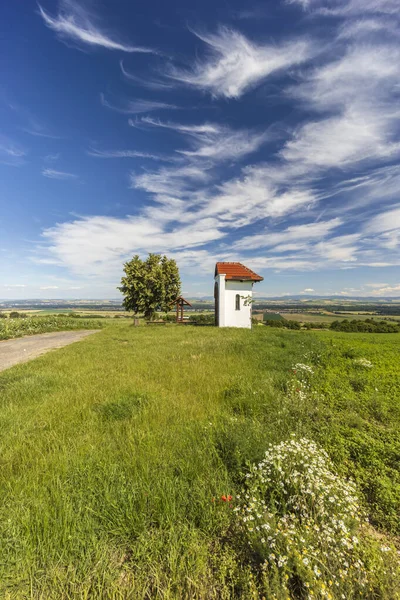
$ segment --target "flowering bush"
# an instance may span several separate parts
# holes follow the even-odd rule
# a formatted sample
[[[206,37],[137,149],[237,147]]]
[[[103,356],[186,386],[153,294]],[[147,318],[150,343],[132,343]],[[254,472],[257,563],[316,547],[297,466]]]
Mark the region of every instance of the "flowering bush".
[[[253,467],[247,477],[247,487],[236,509],[250,544],[263,560],[263,575],[268,592],[276,598],[369,598],[372,583],[368,555],[365,549],[365,541],[367,522],[361,511],[354,484],[342,479],[335,474],[327,453],[310,440],[293,436],[290,440],[269,448],[261,462]],[[383,557],[394,552],[390,546],[384,546],[374,567],[376,571],[384,569]]]
[[[361,358],[354,360],[354,364],[359,367],[366,368],[368,369],[373,368],[373,364],[368,360],[364,358]]]
[[[298,363],[294,365],[293,370],[294,372],[299,371],[307,372],[307,373],[311,374],[315,373],[314,372],[311,366],[302,363]]]

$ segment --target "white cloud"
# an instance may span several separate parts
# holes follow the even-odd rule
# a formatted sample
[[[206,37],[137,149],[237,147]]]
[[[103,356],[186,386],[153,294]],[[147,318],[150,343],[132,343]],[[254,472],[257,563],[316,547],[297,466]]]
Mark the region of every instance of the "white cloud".
[[[338,262],[352,262],[357,261],[358,242],[360,238],[360,234],[353,234],[340,236],[324,241],[317,243],[313,248],[313,252],[323,259]]]
[[[24,284],[5,284],[4,287],[9,288],[23,288],[28,287]]]
[[[185,197],[189,192],[194,190],[194,188],[199,189],[202,184],[204,185],[210,179],[207,170],[198,166],[189,164],[175,167],[162,167],[156,172],[146,172],[139,175],[135,173],[131,173],[131,186],[134,188],[139,188],[156,195],[162,195],[180,197]]]
[[[295,225],[288,227],[282,231],[276,232],[267,230],[262,234],[253,235],[244,237],[234,245],[235,248],[248,249],[264,247],[271,247],[283,242],[304,241],[317,240],[327,235],[344,222],[339,218],[335,218],[328,221],[313,222],[300,225]],[[294,249],[299,246],[296,245],[288,249]],[[282,245],[279,250],[282,251]]]
[[[159,119],[155,119],[151,117],[143,117],[137,122],[132,122],[133,127],[139,124],[151,125],[156,127],[168,129],[182,133],[193,134],[193,135],[200,134],[219,134],[224,128],[218,124],[206,123],[198,125],[194,124],[183,124],[171,122],[163,122]]]
[[[303,293],[310,293],[316,291],[312,288],[305,288],[303,291]]]
[[[80,5],[72,0],[62,0],[60,3],[60,8],[57,16],[53,17],[38,4],[39,12],[47,27],[53,30],[63,40],[72,41],[79,44],[102,47],[111,50],[117,50],[130,53],[134,52],[141,53],[154,53],[155,51],[149,48],[125,44],[108,35],[92,22],[96,19],[91,15]]]
[[[60,157],[60,153],[56,153],[52,154],[49,154],[45,156],[44,157],[44,161],[47,162],[52,163],[57,161]]]
[[[363,202],[393,202],[400,189],[399,168],[384,162],[395,157],[400,148],[397,136],[396,123],[400,113],[394,102],[400,74],[400,51],[388,41],[360,43],[358,30],[351,33],[356,42],[352,44],[334,38],[328,55],[322,51],[316,68],[303,70],[288,94],[298,109],[304,108],[304,120],[268,163],[249,166],[237,171],[231,179],[221,179],[220,165],[225,161],[238,160],[255,151],[268,139],[265,133],[247,129],[232,129],[223,118],[220,122],[180,123],[145,116],[128,122],[136,128],[156,128],[179,135],[183,141],[170,165],[130,173],[131,187],[150,193],[148,202],[134,215],[118,218],[96,216],[79,218],[70,223],[62,223],[44,232],[45,247],[40,263],[64,265],[74,272],[92,277],[118,277],[123,262],[135,253],[166,252],[177,259],[180,267],[203,272],[211,269],[216,259],[241,260],[256,269],[297,270],[305,271],[318,269],[392,266],[400,262],[393,251],[399,242],[397,206],[369,218],[359,210],[353,223],[341,216]],[[202,37],[212,51],[209,57],[197,63],[191,71],[173,71],[170,75],[178,80],[226,98],[237,97],[274,71],[303,61],[309,47],[305,44],[296,60],[291,54],[300,42],[275,47],[256,44],[235,32],[222,28],[216,35]],[[123,113],[134,114],[180,107],[158,101],[134,100],[111,103],[102,95],[103,105]],[[90,149],[88,154],[98,158],[149,158],[161,161],[165,158],[137,150],[105,151]],[[331,168],[348,170],[356,164],[358,170],[342,175],[342,181],[324,185]],[[323,203],[318,221],[315,212],[316,205]],[[315,291],[307,287],[303,293]]]
[[[59,286],[43,286],[38,289],[42,290],[59,289]]]
[[[322,14],[329,16],[356,16],[370,13],[394,15],[398,14],[398,0],[286,0],[288,4],[299,4],[303,9],[316,8]]]
[[[261,82],[274,72],[302,63],[310,56],[310,48],[308,43],[304,41],[294,41],[281,46],[267,45],[257,45],[238,32],[222,26],[216,34],[203,34],[195,33],[208,47],[210,54],[209,58],[195,63],[192,69],[186,70],[171,66],[166,75],[175,80],[210,92],[214,97],[238,98],[253,86]]]
[[[117,276],[121,271],[123,262],[136,253],[144,255],[148,252],[166,252],[185,257],[194,257],[196,252],[192,249],[224,235],[218,228],[218,222],[213,219],[203,219],[191,224],[177,226],[175,229],[169,230],[163,225],[145,217],[112,218],[108,217],[86,217],[67,223],[63,223],[44,231],[43,235],[46,245],[42,250],[46,255],[50,252],[58,263],[67,267],[75,273],[92,277],[107,276]],[[200,251],[202,256],[208,255],[207,251]],[[35,261],[42,264],[42,258]]]
[[[393,46],[375,44],[351,47],[346,54],[339,59],[316,69],[310,74],[306,75],[304,81],[291,89],[291,95],[303,101],[308,111],[312,107],[325,114],[328,110],[332,114],[317,121],[309,122],[299,128],[281,151],[281,156],[288,161],[303,163],[315,168],[328,167],[341,167],[367,159],[381,159],[390,157],[400,153],[400,144],[396,135],[396,126],[400,113],[395,102],[395,90],[400,74],[400,49]]]
[[[400,144],[389,142],[390,132],[390,123],[386,115],[379,115],[366,112],[351,111],[340,116],[306,124],[295,133],[294,138],[287,143],[281,153],[284,159],[295,162],[302,162],[315,167],[336,167],[343,166],[370,158],[383,158],[399,152]]]
[[[371,34],[375,34],[383,31],[396,36],[400,34],[396,22],[389,18],[375,18],[365,18],[354,20],[346,20],[340,28],[338,38],[343,39],[363,38],[362,37],[368,38]]]
[[[177,150],[177,152],[189,158],[195,158],[219,161],[238,159],[256,151],[266,141],[267,137],[265,133],[259,133],[247,129],[237,130],[233,130],[228,127],[210,123],[198,124],[183,124],[168,122],[163,122],[158,119],[153,119],[150,117],[143,117],[139,122],[146,125],[172,130],[185,135],[188,142],[192,149],[190,150]]]
[[[317,0],[322,6],[320,12],[328,16],[354,16],[363,15],[367,13],[394,15],[398,15],[399,9],[398,0],[336,0],[336,7],[335,3],[321,2],[321,0]],[[325,7],[322,5],[326,4],[328,5]]]
[[[11,166],[20,166],[24,164],[24,158],[26,155],[26,151],[21,145],[16,143],[12,140],[5,136],[0,135],[0,163],[5,164]]]
[[[172,84],[159,80],[154,80],[156,79],[151,80],[142,78],[126,70],[124,66],[122,59],[120,63],[121,72],[127,80],[141,86],[145,87],[149,89],[158,90],[170,90],[173,86]]]
[[[381,213],[372,218],[366,226],[364,230],[368,233],[382,233],[395,230],[400,230],[400,206],[396,206],[396,207]]]
[[[49,168],[43,168],[42,173],[42,175],[48,178],[60,180],[68,180],[77,179],[78,176],[75,174],[61,171]]]
[[[377,246],[390,250],[393,257],[395,251],[399,257],[400,243],[400,205],[387,211],[382,212],[374,217],[365,225],[364,230],[367,235],[372,235],[373,243]]]
[[[162,102],[141,99],[129,100],[119,104],[114,104],[108,101],[103,93],[101,92],[100,97],[101,104],[105,107],[123,114],[138,114],[158,110],[171,110],[178,109],[178,106]],[[133,121],[129,124],[136,125]]]
[[[245,169],[243,175],[239,178],[225,182],[218,187],[218,192],[207,197],[202,208],[194,216],[217,216],[225,224],[235,228],[241,227],[267,217],[278,217],[295,212],[301,207],[305,208],[314,204],[315,198],[312,191],[293,186],[283,191],[276,184],[273,178],[273,172],[269,170],[267,166],[258,166]]]
[[[163,161],[167,162],[171,162],[171,159],[169,157],[143,152],[132,150],[111,150],[109,151],[105,150],[101,150],[90,148],[87,152],[88,155],[97,158],[142,158]]]
[[[376,288],[371,293],[371,295],[376,296],[400,296],[400,283],[392,286],[387,284],[367,284],[368,286]]]

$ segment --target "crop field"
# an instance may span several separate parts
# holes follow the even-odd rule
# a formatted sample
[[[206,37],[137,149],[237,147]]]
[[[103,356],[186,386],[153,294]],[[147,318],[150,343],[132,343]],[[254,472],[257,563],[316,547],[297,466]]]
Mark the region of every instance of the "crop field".
[[[188,326],[134,327],[128,320],[107,320],[101,332],[82,341],[0,374],[0,597],[8,600],[109,599],[263,599],[347,598],[395,600],[400,584],[396,546],[400,533],[400,377],[399,373],[400,335],[275,330],[259,326],[251,331]],[[303,490],[287,515],[278,501],[260,509],[257,482],[262,480],[273,500],[290,488]],[[316,489],[331,508],[318,515],[314,501],[305,507],[305,497]],[[296,511],[301,509],[301,520],[293,521]],[[317,559],[311,548],[319,548]]]
[[[94,319],[87,320],[83,319],[74,319],[63,316],[48,316],[44,317],[8,318],[0,320],[0,340],[5,340],[20,337],[26,335],[31,335],[59,331],[85,329],[96,329],[101,326],[99,322]]]
[[[327,314],[322,314],[310,312],[305,312],[291,313],[283,312],[279,314],[286,319],[307,323],[305,322],[313,322],[330,323],[337,320],[342,321],[343,319],[354,320],[364,320],[367,318],[373,318],[376,320],[381,320],[387,318],[398,320],[400,320],[400,317],[389,315],[370,315],[355,313]]]

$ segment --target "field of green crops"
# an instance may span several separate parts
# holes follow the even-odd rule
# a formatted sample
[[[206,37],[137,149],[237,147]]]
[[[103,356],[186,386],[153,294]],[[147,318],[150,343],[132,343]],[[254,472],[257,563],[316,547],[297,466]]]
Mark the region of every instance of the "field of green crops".
[[[135,327],[127,320],[109,320],[98,335],[0,373],[0,597],[8,600],[43,599],[245,599],[397,599],[400,586],[398,556],[400,497],[400,335],[276,330],[258,325],[252,331],[189,326]],[[84,320],[65,319],[80,327]]]
[[[23,336],[51,332],[68,330],[89,329],[96,329],[101,326],[100,322],[92,319],[75,319],[67,317],[55,316],[16,318],[12,319],[8,318],[0,318],[0,341]]]

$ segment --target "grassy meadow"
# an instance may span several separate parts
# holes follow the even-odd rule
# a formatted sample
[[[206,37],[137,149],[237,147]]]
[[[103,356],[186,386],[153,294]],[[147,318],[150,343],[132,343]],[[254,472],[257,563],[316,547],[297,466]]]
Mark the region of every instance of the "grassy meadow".
[[[260,462],[268,445],[287,441],[292,434],[314,440],[327,451],[339,476],[353,478],[370,521],[370,532],[379,545],[396,543],[399,534],[400,486],[400,380],[398,366],[400,336],[275,330],[259,326],[250,331],[173,325],[134,328],[129,321],[109,321],[99,334],[0,374],[0,597],[8,600],[37,599],[237,599],[338,598],[384,598],[394,600],[398,591],[395,569],[375,569],[376,579],[361,592],[320,587],[315,595],[307,595],[308,584],[300,584],[301,570],[289,579],[290,594],[273,583],[267,585],[261,575],[260,551],[251,546],[238,522],[237,506],[251,464]],[[375,566],[377,560],[373,550],[365,559]]]

